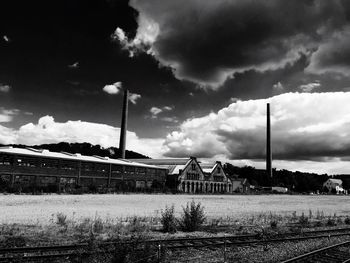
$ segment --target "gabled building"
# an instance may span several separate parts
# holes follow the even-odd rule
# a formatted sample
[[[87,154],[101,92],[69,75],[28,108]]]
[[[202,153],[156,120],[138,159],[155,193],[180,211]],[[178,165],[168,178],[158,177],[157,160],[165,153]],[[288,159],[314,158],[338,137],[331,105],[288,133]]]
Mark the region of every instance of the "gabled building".
[[[250,185],[247,179],[245,178],[234,178],[236,179],[231,179],[232,185],[232,191],[236,193],[246,193],[250,191]]]
[[[221,163],[217,162],[213,164],[201,164],[194,156],[189,158],[176,158],[154,159],[134,159],[133,161],[151,165],[156,165],[162,168],[166,168],[168,171],[167,182],[177,182],[172,184],[179,191],[186,193],[232,193],[232,186],[231,182],[227,177],[223,170]]]
[[[339,193],[343,193],[344,191],[344,190],[342,186],[342,180],[338,179],[329,178],[325,183],[324,181],[323,188],[328,189],[328,192],[332,192],[332,190],[336,192],[337,194]]]
[[[223,168],[221,162],[218,161],[213,164],[201,164],[202,169],[204,172],[206,181],[206,185],[208,182],[209,192],[216,193],[214,192],[227,193],[232,193],[232,183],[225,173]]]

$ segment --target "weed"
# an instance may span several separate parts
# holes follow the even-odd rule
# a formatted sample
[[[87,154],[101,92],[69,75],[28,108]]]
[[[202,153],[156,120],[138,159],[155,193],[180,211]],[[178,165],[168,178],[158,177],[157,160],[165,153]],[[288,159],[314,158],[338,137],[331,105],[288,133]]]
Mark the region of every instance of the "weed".
[[[183,231],[192,232],[198,230],[203,223],[204,223],[205,219],[204,207],[202,206],[200,202],[197,205],[193,200],[191,203],[187,203],[186,208],[183,207],[183,214],[180,220],[180,225]]]
[[[316,221],[315,223],[315,227],[321,227],[322,226],[322,222],[320,221]]]
[[[177,227],[176,220],[174,213],[174,205],[173,205],[170,207],[166,206],[164,212],[162,209],[161,214],[161,223],[163,228],[163,232],[175,233],[177,231]]]
[[[350,223],[350,217],[346,217],[344,221],[345,224],[349,225]]]
[[[97,233],[101,233],[103,231],[104,227],[104,225],[102,219],[100,217],[96,217],[93,222],[93,223],[92,227],[94,232]]]
[[[313,213],[312,215],[312,211],[313,210],[309,209],[309,219],[312,219]]]
[[[336,224],[336,223],[335,219],[334,219],[330,217],[329,217],[326,223],[327,226],[335,226]]]
[[[5,237],[5,240],[1,243],[3,243],[2,246],[7,247],[22,247],[26,246],[27,242],[27,238],[21,235],[17,235],[15,236],[9,236]]]
[[[274,229],[277,228],[278,223],[277,220],[273,220],[271,221],[270,222],[270,227]]]
[[[309,222],[308,217],[305,216],[303,212],[302,214],[299,218],[299,223],[300,225],[305,227],[306,226],[310,223]]]
[[[149,225],[144,222],[143,222],[142,218],[135,216],[134,215],[129,221],[128,225],[126,225],[126,231],[133,233],[140,233],[145,232],[149,230]]]
[[[65,227],[67,226],[67,215],[64,215],[66,214],[59,212],[61,213],[57,213],[56,216],[56,224],[60,226]]]

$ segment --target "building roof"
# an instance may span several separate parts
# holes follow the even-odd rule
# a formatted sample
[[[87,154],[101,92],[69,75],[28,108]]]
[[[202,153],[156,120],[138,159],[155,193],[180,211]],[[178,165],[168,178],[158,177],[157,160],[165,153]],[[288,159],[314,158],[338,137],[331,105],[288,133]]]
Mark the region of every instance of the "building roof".
[[[52,152],[48,150],[44,149],[24,148],[14,148],[11,146],[4,147],[0,147],[0,153],[16,154],[23,155],[39,157],[54,158],[70,160],[82,161],[86,161],[110,164],[122,165],[129,166],[134,166],[146,168],[150,168],[165,169],[158,166],[148,164],[140,163],[124,159],[113,159],[108,157],[94,156],[88,156],[82,155],[78,153],[74,154],[65,152]]]
[[[128,159],[128,160],[136,162],[140,162],[145,164],[160,165],[184,165],[192,158],[163,158],[161,159]]]
[[[165,169],[168,169],[168,174],[170,175],[179,174],[181,169],[183,171],[192,159],[190,158],[165,158],[163,159],[128,159],[130,160],[143,163],[146,164],[156,165]]]
[[[335,179],[331,178],[326,181],[331,181],[333,183],[342,185],[340,184],[342,184],[342,180],[340,179]]]

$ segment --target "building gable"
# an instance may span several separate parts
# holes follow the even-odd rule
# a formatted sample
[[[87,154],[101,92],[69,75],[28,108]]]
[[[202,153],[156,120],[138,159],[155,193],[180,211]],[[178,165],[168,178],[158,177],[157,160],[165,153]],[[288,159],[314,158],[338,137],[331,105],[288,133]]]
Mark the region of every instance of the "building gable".
[[[184,180],[204,180],[204,174],[199,164],[196,159],[196,158],[191,157],[191,158],[179,175],[179,179]]]
[[[216,162],[210,175],[210,181],[225,182],[229,182],[229,180],[225,173],[221,164],[221,162]]]

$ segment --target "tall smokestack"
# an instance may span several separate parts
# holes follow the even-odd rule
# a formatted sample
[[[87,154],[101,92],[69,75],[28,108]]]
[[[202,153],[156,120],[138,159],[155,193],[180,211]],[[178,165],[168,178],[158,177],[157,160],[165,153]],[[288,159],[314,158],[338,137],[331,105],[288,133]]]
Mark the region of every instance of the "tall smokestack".
[[[267,137],[266,138],[266,171],[268,176],[271,177],[272,177],[272,161],[271,142],[271,134],[270,115],[270,105],[271,104],[267,103],[267,124],[266,129],[267,127],[266,133]]]
[[[125,158],[125,153],[126,139],[127,125],[128,107],[128,102],[129,92],[127,88],[124,88],[124,95],[123,102],[122,117],[121,124],[120,137],[119,148],[120,154],[120,158],[126,159]]]

